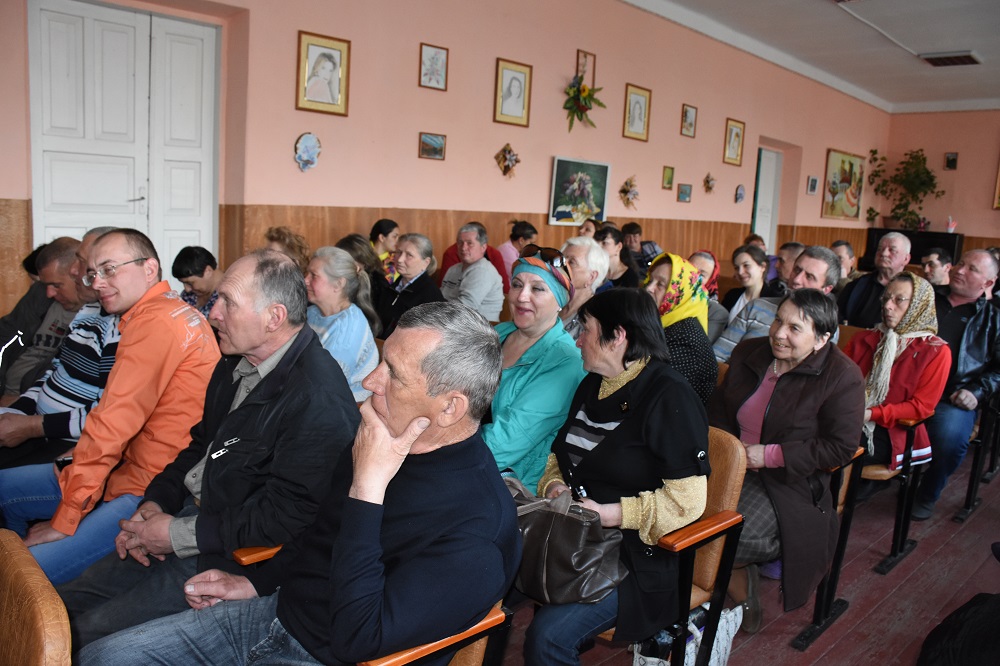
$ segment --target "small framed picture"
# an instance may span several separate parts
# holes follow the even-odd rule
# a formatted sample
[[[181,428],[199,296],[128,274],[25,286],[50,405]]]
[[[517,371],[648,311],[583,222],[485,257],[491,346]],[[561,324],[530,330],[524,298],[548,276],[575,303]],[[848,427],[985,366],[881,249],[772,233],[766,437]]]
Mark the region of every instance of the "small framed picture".
[[[945,159],[944,170],[957,170],[958,154],[957,152],[951,152],[949,153],[945,153]]]
[[[583,83],[587,85],[591,88],[595,88],[596,75],[596,55],[582,50],[577,50],[576,75],[581,76]]]
[[[742,157],[745,128],[745,123],[734,119],[727,118],[723,161],[725,163],[740,166],[742,162]]]
[[[532,66],[524,64],[497,58],[496,72],[494,120],[496,122],[529,127]]]
[[[662,189],[669,190],[673,190],[674,171],[674,167],[670,166],[663,166],[662,185]]]
[[[699,110],[695,107],[687,104],[682,104],[681,125],[680,134],[687,137],[694,138],[696,133],[697,111]]]
[[[298,62],[296,102],[296,109],[348,116],[349,88],[350,41],[301,31],[298,34]]]
[[[651,90],[627,83],[625,94],[625,104],[623,126],[623,137],[644,141],[648,141],[649,127],[649,115],[651,107]]]
[[[428,159],[441,160],[445,159],[446,135],[421,132],[419,135],[419,142],[418,157]]]
[[[691,202],[692,185],[688,184],[678,184],[677,197],[678,202],[687,203]]]
[[[443,47],[420,43],[420,63],[418,84],[422,87],[443,91],[447,91],[448,65],[448,58],[449,50]]]
[[[815,195],[818,190],[818,177],[812,176],[807,176],[807,180],[806,195]]]

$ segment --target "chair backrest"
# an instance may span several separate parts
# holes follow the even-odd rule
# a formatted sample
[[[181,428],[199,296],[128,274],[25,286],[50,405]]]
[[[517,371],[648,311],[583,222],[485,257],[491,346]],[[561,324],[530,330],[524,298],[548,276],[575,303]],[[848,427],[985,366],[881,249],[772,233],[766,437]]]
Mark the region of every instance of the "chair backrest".
[[[709,428],[709,458],[711,469],[708,481],[706,510],[703,515],[710,516],[724,510],[736,511],[746,469],[746,453],[742,442],[733,435],[714,427]],[[693,580],[694,584],[710,592],[714,586],[724,543],[721,538],[698,549],[696,553]]]
[[[718,367],[717,381],[716,385],[717,387],[721,386],[727,373],[729,369],[729,364],[721,361],[717,361]]]
[[[851,339],[858,333],[867,329],[860,327],[841,324],[838,328],[838,340],[837,345],[842,351],[845,350]]]
[[[64,665],[70,663],[70,630],[68,616],[62,601],[19,536],[10,530],[0,529],[0,612],[0,656],[0,664]]]
[[[737,288],[743,288],[743,286],[735,276],[720,274],[717,281],[719,298],[721,301],[729,290]]]

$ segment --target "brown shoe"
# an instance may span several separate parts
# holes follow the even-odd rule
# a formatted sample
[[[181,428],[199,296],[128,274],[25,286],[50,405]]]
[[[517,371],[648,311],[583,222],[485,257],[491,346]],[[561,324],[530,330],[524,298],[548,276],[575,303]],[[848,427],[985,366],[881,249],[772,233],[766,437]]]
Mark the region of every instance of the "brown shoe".
[[[743,605],[744,606],[743,621],[741,627],[742,630],[749,634],[755,634],[760,630],[763,620],[763,612],[759,597],[759,570],[757,564],[751,564],[746,567],[747,577],[747,597]]]

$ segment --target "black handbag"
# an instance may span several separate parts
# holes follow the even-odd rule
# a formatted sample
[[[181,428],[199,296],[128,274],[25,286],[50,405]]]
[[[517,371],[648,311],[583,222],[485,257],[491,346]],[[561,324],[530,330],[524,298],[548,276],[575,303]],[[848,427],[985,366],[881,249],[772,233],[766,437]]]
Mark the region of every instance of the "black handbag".
[[[573,503],[571,495],[567,492],[554,499],[537,498],[516,479],[508,477],[506,481],[518,507],[518,520],[523,542],[522,560],[514,587],[535,601],[544,604],[597,603],[617,587],[628,573],[618,556],[623,534],[617,529],[604,529],[596,512]]]

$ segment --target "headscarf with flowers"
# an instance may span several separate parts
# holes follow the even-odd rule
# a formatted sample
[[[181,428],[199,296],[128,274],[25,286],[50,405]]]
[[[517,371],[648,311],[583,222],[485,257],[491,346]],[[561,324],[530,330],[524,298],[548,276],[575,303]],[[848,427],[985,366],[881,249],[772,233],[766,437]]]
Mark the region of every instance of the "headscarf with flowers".
[[[654,270],[662,264],[669,262],[671,269],[670,280],[662,301],[658,305],[658,311],[661,317],[661,323],[664,329],[683,319],[695,317],[707,333],[708,296],[702,286],[702,277],[699,272],[691,263],[679,256],[665,252],[657,256],[650,264],[644,285],[648,285]]]
[[[707,280],[703,278],[703,287],[710,299],[717,300],[718,294],[718,280],[720,273],[720,267],[718,259],[712,251],[704,249],[696,252],[695,254],[706,254],[710,256],[713,262],[713,269]]]

